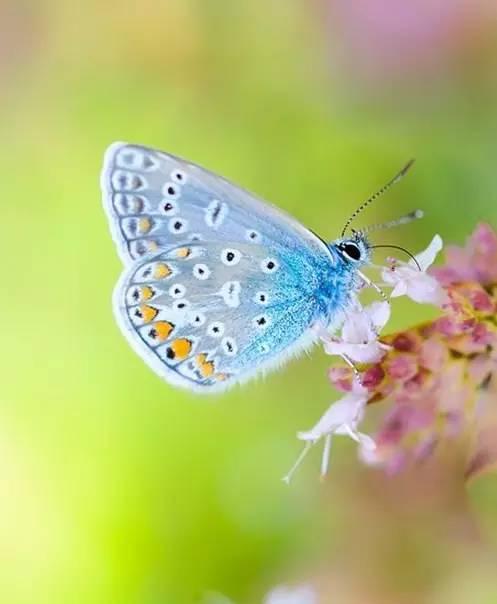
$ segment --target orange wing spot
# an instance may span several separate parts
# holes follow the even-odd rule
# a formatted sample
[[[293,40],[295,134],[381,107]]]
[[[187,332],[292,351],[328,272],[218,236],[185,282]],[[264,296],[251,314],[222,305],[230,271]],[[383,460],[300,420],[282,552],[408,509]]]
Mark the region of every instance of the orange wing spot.
[[[154,278],[158,280],[167,278],[168,277],[172,274],[172,271],[168,264],[162,263],[157,263],[155,266],[154,271],[154,275],[153,273]]]
[[[155,339],[162,341],[166,340],[170,335],[173,331],[175,327],[171,322],[161,321],[156,323],[153,327],[155,334]]]
[[[152,226],[152,224],[151,220],[147,217],[142,217],[138,222],[138,229],[140,233],[145,234],[149,232]]]
[[[207,361],[207,354],[203,353],[199,353],[201,354],[196,355],[195,359],[198,365],[199,366],[200,366]]]
[[[154,320],[157,315],[159,311],[155,308],[151,306],[145,305],[141,305],[140,308],[141,317],[143,318],[144,323],[148,323]]]
[[[207,361],[207,354],[201,353],[196,356],[196,360],[200,374],[205,378],[211,377],[214,372],[215,366],[213,361]]]
[[[152,287],[148,286],[144,286],[140,288],[140,296],[143,301],[145,301],[149,300],[154,296],[155,292]]]
[[[159,246],[157,242],[153,240],[152,240],[148,242],[147,247],[148,247],[148,251],[152,251],[150,252],[157,251],[159,248]]]
[[[179,258],[185,259],[189,257],[191,254],[191,248],[187,247],[181,247],[176,250],[176,256]]]
[[[219,373],[212,376],[218,381],[225,381],[230,377],[228,374],[224,373]]]
[[[168,350],[168,358],[170,358],[182,360],[188,357],[192,349],[192,342],[186,338],[180,338],[173,341],[170,346]]]

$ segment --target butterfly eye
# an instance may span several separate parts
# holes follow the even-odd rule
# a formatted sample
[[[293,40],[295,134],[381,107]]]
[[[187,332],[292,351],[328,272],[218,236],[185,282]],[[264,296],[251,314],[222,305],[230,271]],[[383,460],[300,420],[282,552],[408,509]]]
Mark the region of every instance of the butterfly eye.
[[[348,242],[341,245],[340,248],[345,256],[349,259],[355,261],[359,261],[361,258],[361,250],[357,244],[350,242]]]

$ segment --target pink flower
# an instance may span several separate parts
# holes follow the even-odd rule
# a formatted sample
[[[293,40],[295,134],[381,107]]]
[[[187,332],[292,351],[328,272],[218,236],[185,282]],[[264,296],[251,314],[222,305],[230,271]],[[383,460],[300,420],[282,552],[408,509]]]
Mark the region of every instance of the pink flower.
[[[437,280],[426,272],[434,261],[438,252],[442,249],[443,243],[439,235],[436,235],[431,242],[427,249],[415,256],[418,265],[412,259],[406,263],[398,261],[393,261],[389,268],[385,268],[382,272],[382,277],[385,284],[392,287],[391,297],[395,297],[406,295],[416,302],[421,303],[430,303],[440,307],[445,302],[446,297],[443,289]]]
[[[447,286],[458,283],[475,281],[485,286],[497,283],[497,234],[488,224],[479,224],[468,240],[465,248],[454,246],[447,247],[446,254],[447,261],[445,266],[432,269],[431,273],[437,278],[442,285]]]
[[[360,455],[365,463],[382,467],[388,474],[399,472],[408,465],[434,455],[440,441],[457,439],[471,444],[468,454],[469,462],[466,475],[472,477],[497,466],[497,431],[496,385],[494,377],[497,372],[497,325],[495,321],[497,305],[497,236],[488,226],[479,226],[469,240],[467,248],[458,250],[459,264],[453,266],[453,255],[449,255],[449,264],[432,272],[442,279],[444,301],[439,318],[381,339],[390,348],[379,361],[362,367],[360,377],[363,388],[367,391],[368,404],[384,401],[391,404],[374,437],[376,448],[361,448]],[[330,380],[341,390],[353,394],[357,376],[351,367],[330,369]],[[424,271],[430,265],[442,242],[435,239],[427,251],[417,257]],[[325,415],[309,435],[316,436],[331,428],[337,433],[335,425]],[[414,273],[415,264],[402,266]],[[411,287],[411,275],[407,276],[406,288]],[[362,418],[365,408],[361,407],[358,419]],[[468,431],[474,437],[468,439]]]
[[[389,347],[378,341],[378,334],[387,322],[390,316],[390,305],[386,302],[375,302],[369,306],[348,313],[342,328],[341,339],[331,337],[326,332],[321,338],[324,343],[324,350],[331,355],[338,355],[359,363],[372,363],[378,361],[382,358]]]

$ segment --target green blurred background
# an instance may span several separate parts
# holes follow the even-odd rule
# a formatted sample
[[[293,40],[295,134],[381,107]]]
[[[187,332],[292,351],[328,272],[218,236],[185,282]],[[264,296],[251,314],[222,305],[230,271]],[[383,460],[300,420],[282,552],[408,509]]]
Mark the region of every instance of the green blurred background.
[[[121,269],[101,206],[98,180],[103,151],[114,139],[160,147],[208,167],[283,207],[324,237],[333,239],[353,208],[413,156],[418,159],[414,172],[363,217],[366,222],[394,217],[417,206],[426,209],[426,220],[382,237],[419,251],[437,231],[448,241],[461,242],[479,219],[497,223],[497,12],[494,2],[361,0],[162,0],[121,1],[4,0],[0,1],[0,208],[3,287],[0,422],[0,602],[7,604],[180,604],[199,601],[207,590],[224,593],[239,604],[258,603],[273,584],[315,578],[329,586],[330,603],[497,603],[497,484],[491,476],[468,488],[439,480],[424,498],[426,480],[418,475],[388,480],[360,467],[352,443],[338,443],[327,484],[318,481],[318,451],[314,453],[288,489],[280,480],[300,449],[294,432],[311,426],[335,396],[325,377],[329,361],[320,350],[265,379],[206,401],[163,384],[128,347],[113,321],[109,298]],[[424,311],[408,304],[398,305],[392,327],[413,324]]]

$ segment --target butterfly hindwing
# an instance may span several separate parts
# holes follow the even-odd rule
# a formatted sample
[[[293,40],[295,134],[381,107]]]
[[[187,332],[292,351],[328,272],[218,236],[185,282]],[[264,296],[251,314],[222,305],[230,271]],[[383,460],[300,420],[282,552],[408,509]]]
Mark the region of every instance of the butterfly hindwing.
[[[171,383],[199,391],[221,390],[272,364],[284,354],[293,352],[313,339],[310,327],[316,312],[306,275],[310,268],[305,262],[293,263],[284,248],[277,247],[269,248],[261,244],[211,242],[183,243],[139,260],[126,270],[116,289],[114,303],[116,315],[121,328],[135,349],[157,373]]]
[[[109,148],[106,154],[101,180],[104,204],[110,223],[111,229],[121,257],[126,264],[149,253],[177,245],[181,242],[200,240],[233,241],[270,245],[276,243],[285,247],[299,246],[323,253],[325,246],[319,239],[294,219],[283,212],[224,179],[198,166],[166,153],[136,145],[116,143]]]

